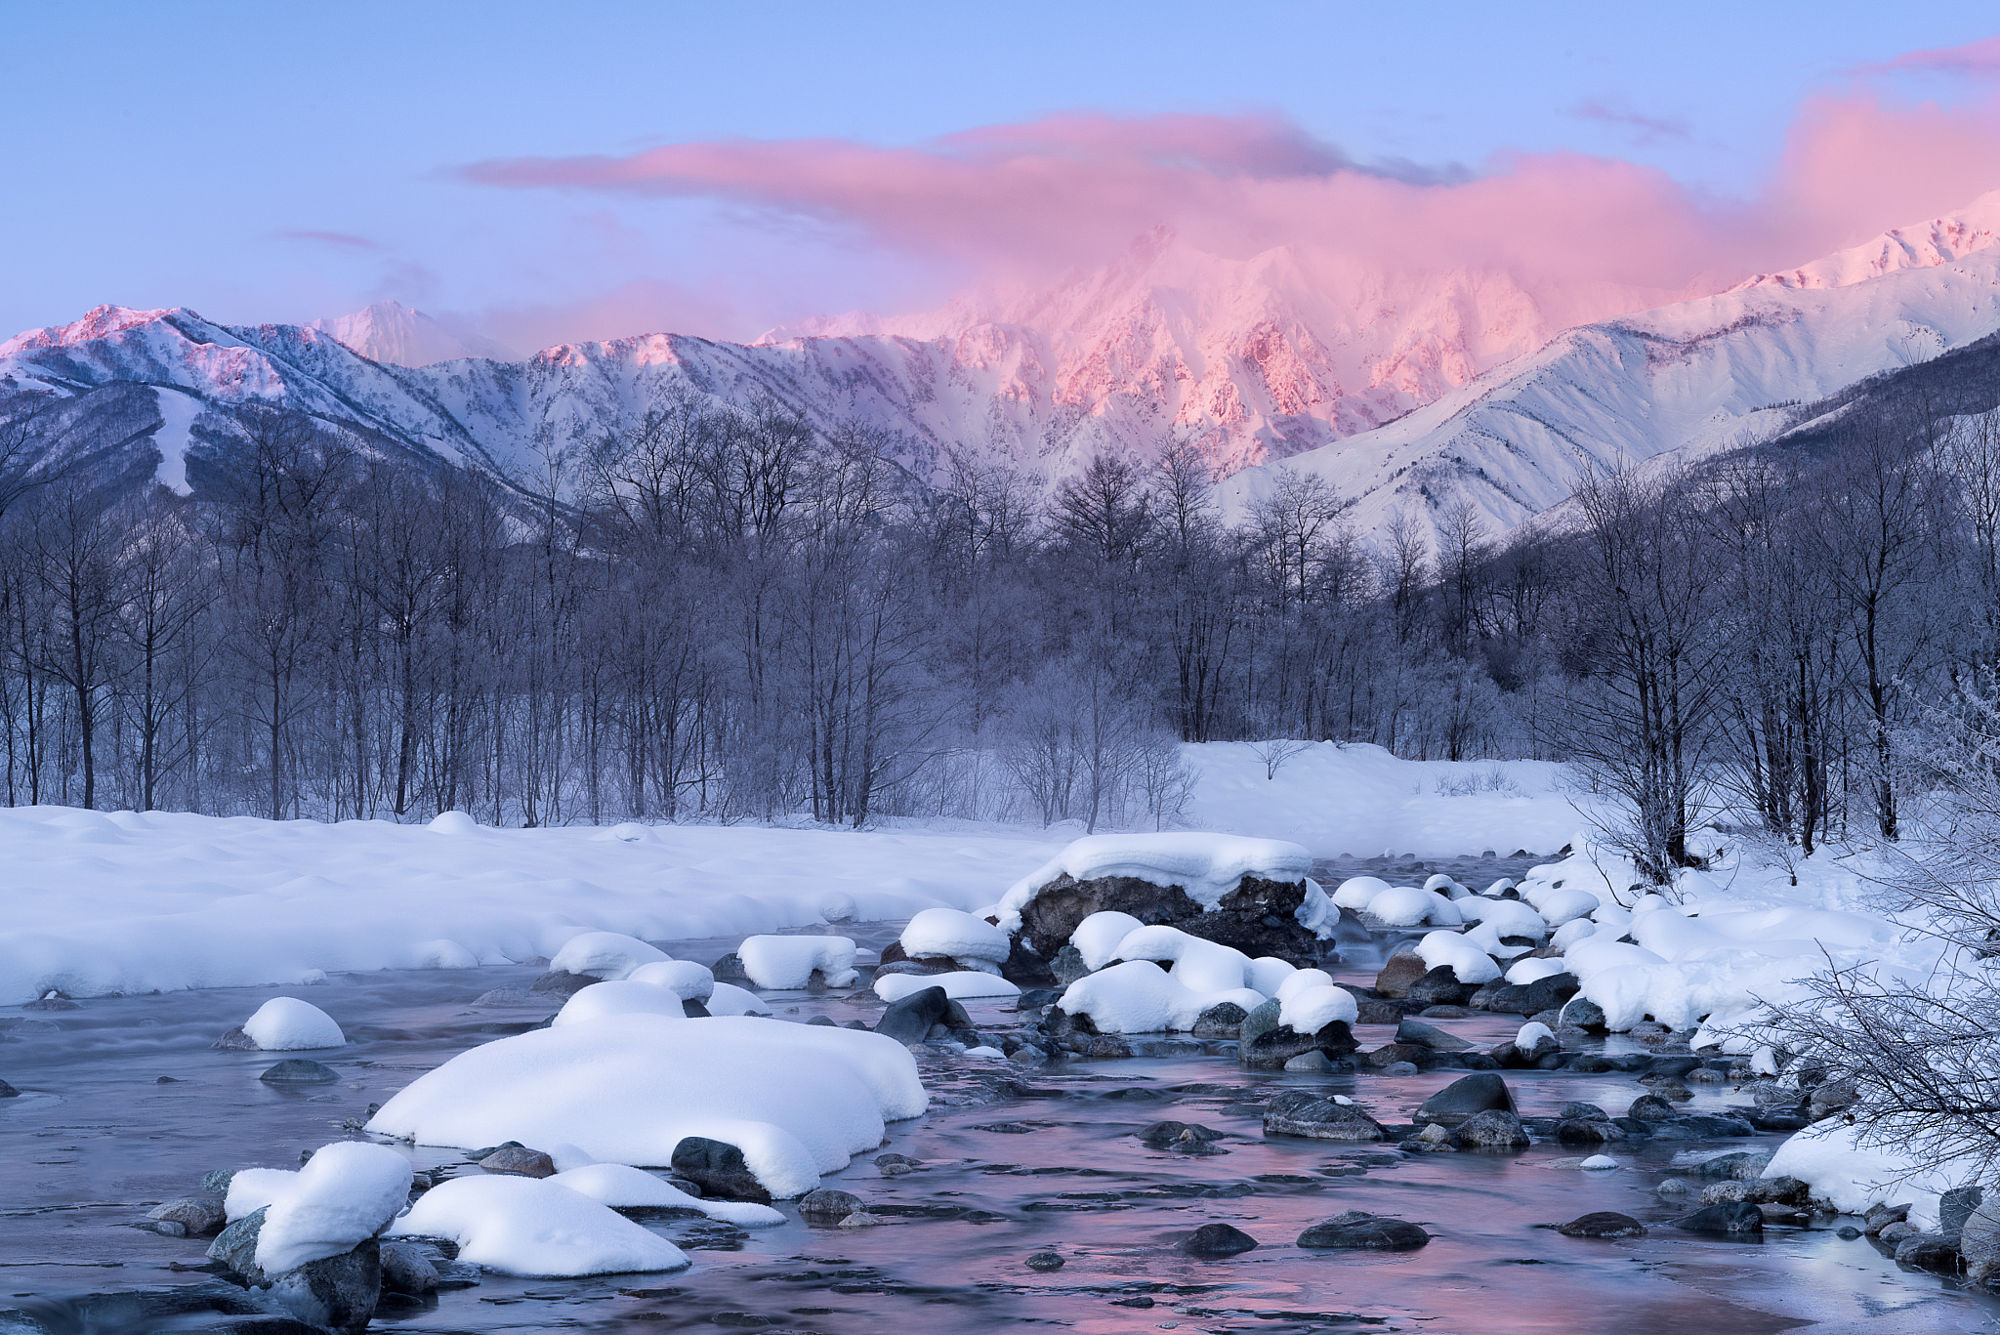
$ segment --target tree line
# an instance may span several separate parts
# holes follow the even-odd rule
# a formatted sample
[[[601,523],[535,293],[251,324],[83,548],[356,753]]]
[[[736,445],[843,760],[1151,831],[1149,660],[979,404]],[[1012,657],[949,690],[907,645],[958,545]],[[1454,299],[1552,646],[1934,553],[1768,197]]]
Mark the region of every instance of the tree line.
[[[1224,520],[1200,449],[1175,441],[1149,466],[1106,456],[1054,489],[965,453],[923,479],[899,466],[895,439],[857,424],[821,432],[774,402],[731,406],[676,390],[609,429],[535,443],[532,465],[508,480],[390,455],[338,425],[273,407],[246,410],[202,452],[194,494],[32,462],[91,450],[50,450],[51,413],[29,409],[0,424],[0,736],[6,802],[338,818],[419,818],[454,807],[499,824],[802,817],[854,826],[894,816],[1170,824],[1190,792],[1179,742],[1282,737],[1373,743],[1413,758],[1570,758],[1635,812],[1630,840],[1652,871],[1694,859],[1687,835],[1724,796],[1806,850],[1858,820],[1893,839],[1904,789],[1891,741],[1913,707],[2000,654],[2000,433],[1994,419],[1875,414],[1825,449],[1594,474],[1551,520],[1501,542],[1463,497],[1362,533],[1324,480],[1286,472],[1235,521]]]

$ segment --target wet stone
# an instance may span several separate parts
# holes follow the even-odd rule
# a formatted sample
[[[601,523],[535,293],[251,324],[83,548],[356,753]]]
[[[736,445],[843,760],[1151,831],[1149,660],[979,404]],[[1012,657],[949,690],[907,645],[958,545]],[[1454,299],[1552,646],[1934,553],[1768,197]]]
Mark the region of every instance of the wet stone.
[[[313,1085],[336,1083],[339,1078],[338,1073],[332,1068],[322,1063],[306,1059],[289,1059],[278,1062],[261,1073],[260,1080],[269,1084],[284,1086]]]
[[[1039,1251],[1028,1256],[1024,1263],[1029,1269],[1044,1273],[1059,1270],[1065,1265],[1065,1260],[1060,1254],[1053,1251]]]
[[[1298,1237],[1297,1244],[1300,1248],[1331,1250],[1375,1250],[1396,1251],[1415,1250],[1426,1245],[1431,1237],[1421,1226],[1405,1221],[1358,1211],[1350,1211],[1311,1226]]]
[[[537,1178],[553,1177],[557,1170],[552,1159],[546,1152],[529,1148],[516,1143],[510,1143],[496,1148],[493,1152],[477,1160],[479,1167],[489,1173]]]
[[[1219,1223],[1204,1224],[1179,1244],[1178,1250],[1188,1255],[1203,1258],[1221,1258],[1237,1255],[1256,1248],[1259,1244],[1246,1233],[1230,1225]]]
[[[1643,1236],[1647,1231],[1643,1224],[1631,1216],[1616,1211],[1598,1211],[1581,1216],[1560,1226],[1558,1231],[1565,1237],[1599,1239]]]

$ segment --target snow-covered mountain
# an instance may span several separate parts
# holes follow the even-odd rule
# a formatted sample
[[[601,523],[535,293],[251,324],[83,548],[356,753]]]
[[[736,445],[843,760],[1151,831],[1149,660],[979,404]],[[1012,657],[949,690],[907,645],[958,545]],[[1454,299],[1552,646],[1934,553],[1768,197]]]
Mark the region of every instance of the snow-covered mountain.
[[[1227,501],[1240,510],[1291,472],[1321,477],[1356,502],[1356,523],[1372,528],[1398,508],[1420,519],[1462,494],[1502,531],[1564,501],[1585,468],[1648,460],[1672,452],[1697,457],[1765,443],[1797,427],[1823,400],[1872,376],[1920,363],[2000,331],[2000,191],[1951,216],[1894,231],[1782,274],[1761,275],[1725,292],[1564,331],[1540,349],[1444,395],[1393,423],[1234,477],[1223,487]]]
[[[507,353],[496,344],[471,331],[450,327],[424,312],[385,299],[341,318],[315,320],[306,327],[330,335],[365,358],[387,364],[412,368],[468,358],[506,359]]]
[[[668,334],[551,347],[522,362],[482,356],[428,316],[389,304],[315,326],[219,324],[187,311],[108,308],[0,343],[0,419],[11,395],[56,405],[68,425],[52,449],[83,451],[109,471],[199,490],[205,459],[231,437],[245,404],[281,404],[345,426],[377,451],[429,466],[464,465],[508,479],[538,474],[541,450],[614,432],[676,386],[739,404],[769,396],[827,428],[853,419],[886,431],[906,464],[927,474],[954,452],[1009,463],[1055,482],[1105,450],[1145,459],[1180,435],[1203,445],[1239,508],[1291,470],[1326,477],[1373,523],[1400,505],[1424,509],[1464,492],[1502,529],[1562,501],[1584,464],[1755,444],[1794,426],[1806,406],[1862,379],[2000,331],[2000,193],[1959,212],[1713,295],[1606,320],[1646,299],[1630,290],[1529,290],[1504,273],[1436,270],[1387,273],[1284,249],[1237,261],[1199,253],[1163,234],[1147,237],[1116,263],[1039,290],[969,296],[931,314],[892,321],[831,320],[743,345]]]

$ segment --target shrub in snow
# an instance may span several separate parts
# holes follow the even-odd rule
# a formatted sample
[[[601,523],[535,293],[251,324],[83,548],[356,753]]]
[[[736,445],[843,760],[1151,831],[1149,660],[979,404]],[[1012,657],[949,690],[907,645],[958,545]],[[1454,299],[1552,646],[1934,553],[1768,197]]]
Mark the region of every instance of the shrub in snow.
[[[622,979],[643,964],[665,961],[671,958],[663,951],[637,938],[618,933],[599,931],[586,931],[570,938],[550,961],[550,972],[562,972],[605,979]]]
[[[427,828],[434,833],[449,835],[461,835],[475,832],[480,828],[477,822],[466,812],[455,810],[449,810],[441,813],[428,822]]]
[[[393,1236],[436,1236],[456,1242],[461,1260],[507,1274],[537,1279],[619,1273],[672,1271],[687,1268],[689,1260],[673,1243],[621,1216],[604,1204],[550,1180],[507,1176],[453,1178],[425,1193],[391,1231]]]
[[[1245,988],[1221,992],[1199,992],[1187,987],[1151,962],[1130,960],[1092,974],[1070,985],[1056,1005],[1067,1016],[1088,1016],[1098,1032],[1127,1034],[1189,1030],[1204,1009],[1229,1001],[1248,1011],[1263,1003],[1263,995]]]
[[[913,917],[902,932],[898,942],[910,958],[939,957],[962,960],[985,960],[996,964],[1006,960],[1010,947],[1008,935],[999,928],[967,912],[942,907],[923,910]]]
[[[583,988],[569,998],[551,1021],[553,1026],[587,1023],[606,1016],[636,1014],[683,1018],[686,1014],[681,996],[669,989],[633,979],[602,981]]]
[[[706,1001],[713,993],[716,983],[712,973],[707,967],[691,961],[667,960],[642,965],[630,972],[625,981],[664,988],[684,1000]]]
[[[761,988],[777,990],[806,988],[816,971],[828,987],[846,987],[855,981],[854,961],[856,949],[853,939],[835,936],[793,936],[761,935],[745,938],[737,953],[751,982]]]
[[[546,1180],[616,1209],[681,1209],[697,1211],[711,1218],[746,1228],[770,1227],[785,1223],[785,1215],[772,1207],[752,1202],[737,1202],[692,1196],[654,1174],[632,1166],[606,1163],[586,1163],[567,1168]]]
[[[242,1026],[243,1033],[258,1049],[266,1051],[291,1051],[344,1047],[345,1038],[337,1023],[321,1009],[307,1002],[291,997],[275,997],[264,1003]]]
[[[1430,968],[1451,967],[1454,976],[1461,984],[1476,986],[1501,977],[1501,970],[1491,957],[1463,935],[1444,931],[1433,931],[1424,936],[1414,950]]]
[[[298,1172],[263,1169],[243,1170],[232,1177],[224,1209],[232,1220],[265,1208],[267,1212],[257,1240],[255,1257],[258,1267],[273,1277],[317,1259],[341,1255],[382,1231],[406,1205],[412,1176],[408,1159],[388,1147],[359,1142],[340,1142],[321,1147]]]
[[[1014,997],[1020,995],[1020,987],[1002,978],[980,971],[970,970],[931,975],[897,973],[880,975],[874,980],[873,989],[878,997],[892,1003],[930,987],[941,987],[952,1000]]]
[[[1096,971],[1116,960],[1118,947],[1127,935],[1143,926],[1139,919],[1130,914],[1117,911],[1100,911],[1085,917],[1070,936],[1069,942],[1078,952],[1088,970]]]
[[[852,1155],[880,1145],[886,1121],[919,1115],[928,1102],[913,1059],[900,1043],[878,1034],[765,1019],[723,1017],[694,1021],[654,1015],[618,1015],[511,1036],[463,1052],[392,1097],[367,1125],[372,1132],[428,1145],[477,1146],[513,1140],[536,1145],[569,1142],[597,1160],[641,1166],[667,1166],[683,1138],[702,1137],[737,1147],[759,1182],[775,1197],[797,1196],[817,1185],[819,1174],[844,1167]]]

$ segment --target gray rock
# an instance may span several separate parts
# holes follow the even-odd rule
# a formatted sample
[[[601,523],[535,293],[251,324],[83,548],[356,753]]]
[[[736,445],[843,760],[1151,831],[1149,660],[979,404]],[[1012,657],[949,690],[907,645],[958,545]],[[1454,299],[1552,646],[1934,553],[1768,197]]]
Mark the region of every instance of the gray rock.
[[[265,1206],[225,1226],[206,1251],[206,1260],[217,1263],[252,1287],[260,1287],[268,1282],[255,1257],[258,1239],[266,1213]]]
[[[846,1191],[828,1188],[819,1188],[799,1199],[798,1206],[801,1215],[807,1222],[819,1225],[837,1224],[849,1216],[866,1210],[866,1204],[858,1196]]]
[[[341,1332],[353,1332],[365,1329],[379,1301],[382,1287],[382,1273],[377,1242],[371,1238],[346,1254],[315,1260],[275,1278],[269,1293],[274,1304],[306,1323]]]
[[[211,1170],[204,1174],[199,1184],[201,1191],[219,1196],[225,1196],[237,1170],[229,1168]]]
[[[1419,1020],[1405,1018],[1399,1023],[1394,1042],[1419,1046],[1435,1052],[1463,1052],[1471,1049],[1473,1044],[1433,1025],[1426,1024]]]
[[[733,1145],[704,1137],[690,1136],[679,1141],[671,1156],[671,1166],[674,1172],[696,1184],[704,1195],[723,1199],[770,1204],[771,1194],[749,1169],[740,1149]]]
[[[1530,1139],[1518,1116],[1513,1112],[1500,1109],[1487,1109],[1460,1122],[1452,1132],[1452,1143],[1461,1149],[1516,1149],[1529,1147]]]
[[[1644,1225],[1631,1216],[1613,1211],[1598,1211],[1581,1216],[1560,1226],[1558,1230],[1563,1236],[1574,1238],[1622,1238],[1644,1236],[1647,1231]]]
[[[1224,1152],[1213,1144],[1222,1138],[1222,1133],[1205,1126],[1172,1120],[1164,1120],[1151,1124],[1134,1135],[1150,1148],[1197,1154],[1215,1154]]]
[[[1573,996],[1561,1009],[1559,1027],[1569,1026],[1595,1033],[1606,1032],[1606,1017],[1601,1007],[1583,996]]]
[[[1259,1244],[1247,1234],[1231,1225],[1220,1223],[1209,1223],[1202,1226],[1178,1245],[1178,1250],[1187,1255],[1209,1259],[1230,1257],[1256,1248]]]
[[[314,1085],[338,1082],[339,1076],[334,1069],[322,1063],[306,1059],[288,1059],[276,1063],[261,1074],[260,1079],[266,1083],[283,1086]]]
[[[177,1223],[184,1229],[186,1236],[206,1237],[219,1233],[226,1222],[225,1212],[219,1199],[208,1196],[188,1196],[164,1203],[150,1211],[147,1217],[151,1220]]]
[[[1845,1079],[1838,1079],[1823,1082],[1814,1088],[1806,1100],[1806,1113],[1810,1120],[1816,1121],[1852,1106],[1858,1100],[1858,1091],[1854,1081]]]
[[[1963,1261],[1958,1248],[1941,1235],[1920,1233],[1903,1239],[1896,1247],[1894,1257],[1899,1264],[1943,1275],[1956,1275],[1963,1267]]]
[[[592,975],[570,973],[566,971],[550,971],[538,976],[530,985],[531,994],[563,1000],[588,987],[601,981]]]
[[[20,1091],[4,1080],[0,1080],[0,1099],[12,1098],[20,1096]]]
[[[436,1267],[420,1248],[408,1243],[387,1242],[380,1245],[379,1252],[382,1286],[386,1291],[419,1297],[437,1290],[440,1278]]]
[[[1422,1227],[1409,1222],[1358,1211],[1349,1211],[1330,1219],[1310,1226],[1297,1239],[1298,1247],[1311,1249],[1407,1251],[1422,1248],[1431,1237]]]
[[[1983,1186],[1976,1184],[1952,1188],[1941,1195],[1939,1209],[1939,1234],[1956,1244],[1967,1221],[1983,1204],[1984,1196]]]
[[[1195,1038],[1230,1038],[1239,1036],[1248,1014],[1243,1007],[1233,1002],[1222,1002],[1206,1009],[1197,1017],[1191,1032]]]
[[[1268,1106],[1262,1119],[1265,1136],[1296,1137],[1347,1143],[1366,1143],[1384,1140],[1387,1134],[1381,1124],[1357,1105],[1337,1103],[1330,1099],[1300,1089],[1279,1094]]]
[[[1472,1004],[1478,1008],[1494,1012],[1532,1016],[1561,1007],[1576,994],[1580,984],[1574,975],[1565,972],[1553,975],[1525,984],[1502,984],[1481,989]]]
[[[1565,1147],[1584,1148],[1613,1143],[1627,1139],[1623,1128],[1600,1116],[1600,1118],[1566,1118],[1556,1123],[1555,1134],[1557,1142]]]
[[[1578,1101],[1564,1104],[1557,1114],[1559,1119],[1567,1120],[1609,1121],[1609,1113],[1596,1104]]]
[[[1677,1228],[1690,1232],[1728,1236],[1761,1235],[1764,1223],[1763,1213],[1755,1205],[1743,1202],[1709,1205],[1674,1221]]]
[[[970,1023],[962,1008],[950,1000],[942,987],[932,986],[913,993],[888,1005],[874,1030],[912,1047],[927,1041],[937,1028],[970,1030]]]
[[[1671,1119],[1678,1116],[1678,1110],[1665,1099],[1653,1094],[1645,1094],[1634,1100],[1629,1109],[1627,1115],[1642,1121],[1661,1121]]]
[[[1374,989],[1382,998],[1402,999],[1412,986],[1430,971],[1430,966],[1418,955],[1413,952],[1404,951],[1391,955],[1378,972]]]
[[[1049,970],[1057,985],[1064,987],[1088,975],[1090,971],[1081,954],[1073,945],[1064,944],[1049,961]]]
[[[1469,1000],[1475,990],[1473,986],[1460,982],[1450,965],[1441,965],[1432,969],[1410,986],[1403,999],[1407,1005],[1422,1008],[1444,1005],[1461,1005]]]
[[[1515,1103],[1504,1080],[1494,1072],[1478,1072],[1458,1079],[1426,1100],[1417,1110],[1413,1120],[1420,1125],[1436,1122],[1450,1128],[1479,1113],[1492,1109],[1515,1112]]]
[[[489,1154],[477,1161],[480,1168],[489,1173],[537,1178],[553,1177],[557,1171],[552,1159],[547,1153],[511,1142],[495,1149]]]
[[[212,1046],[215,1050],[234,1051],[251,1051],[258,1050],[259,1046],[240,1026],[232,1028],[219,1037]]]
[[[1060,1254],[1053,1251],[1040,1251],[1027,1256],[1025,1264],[1028,1268],[1040,1272],[1050,1272],[1062,1269],[1066,1261]]]
[[[1334,1070],[1332,1061],[1321,1051],[1315,1048],[1291,1058],[1284,1063],[1282,1070],[1292,1073],[1325,1073]]]
[[[1692,1152],[1676,1156],[1672,1164],[1676,1170],[1692,1176],[1709,1179],[1735,1178],[1747,1180],[1758,1178],[1770,1161],[1771,1154],[1752,1150],[1717,1154],[1696,1154]]]

